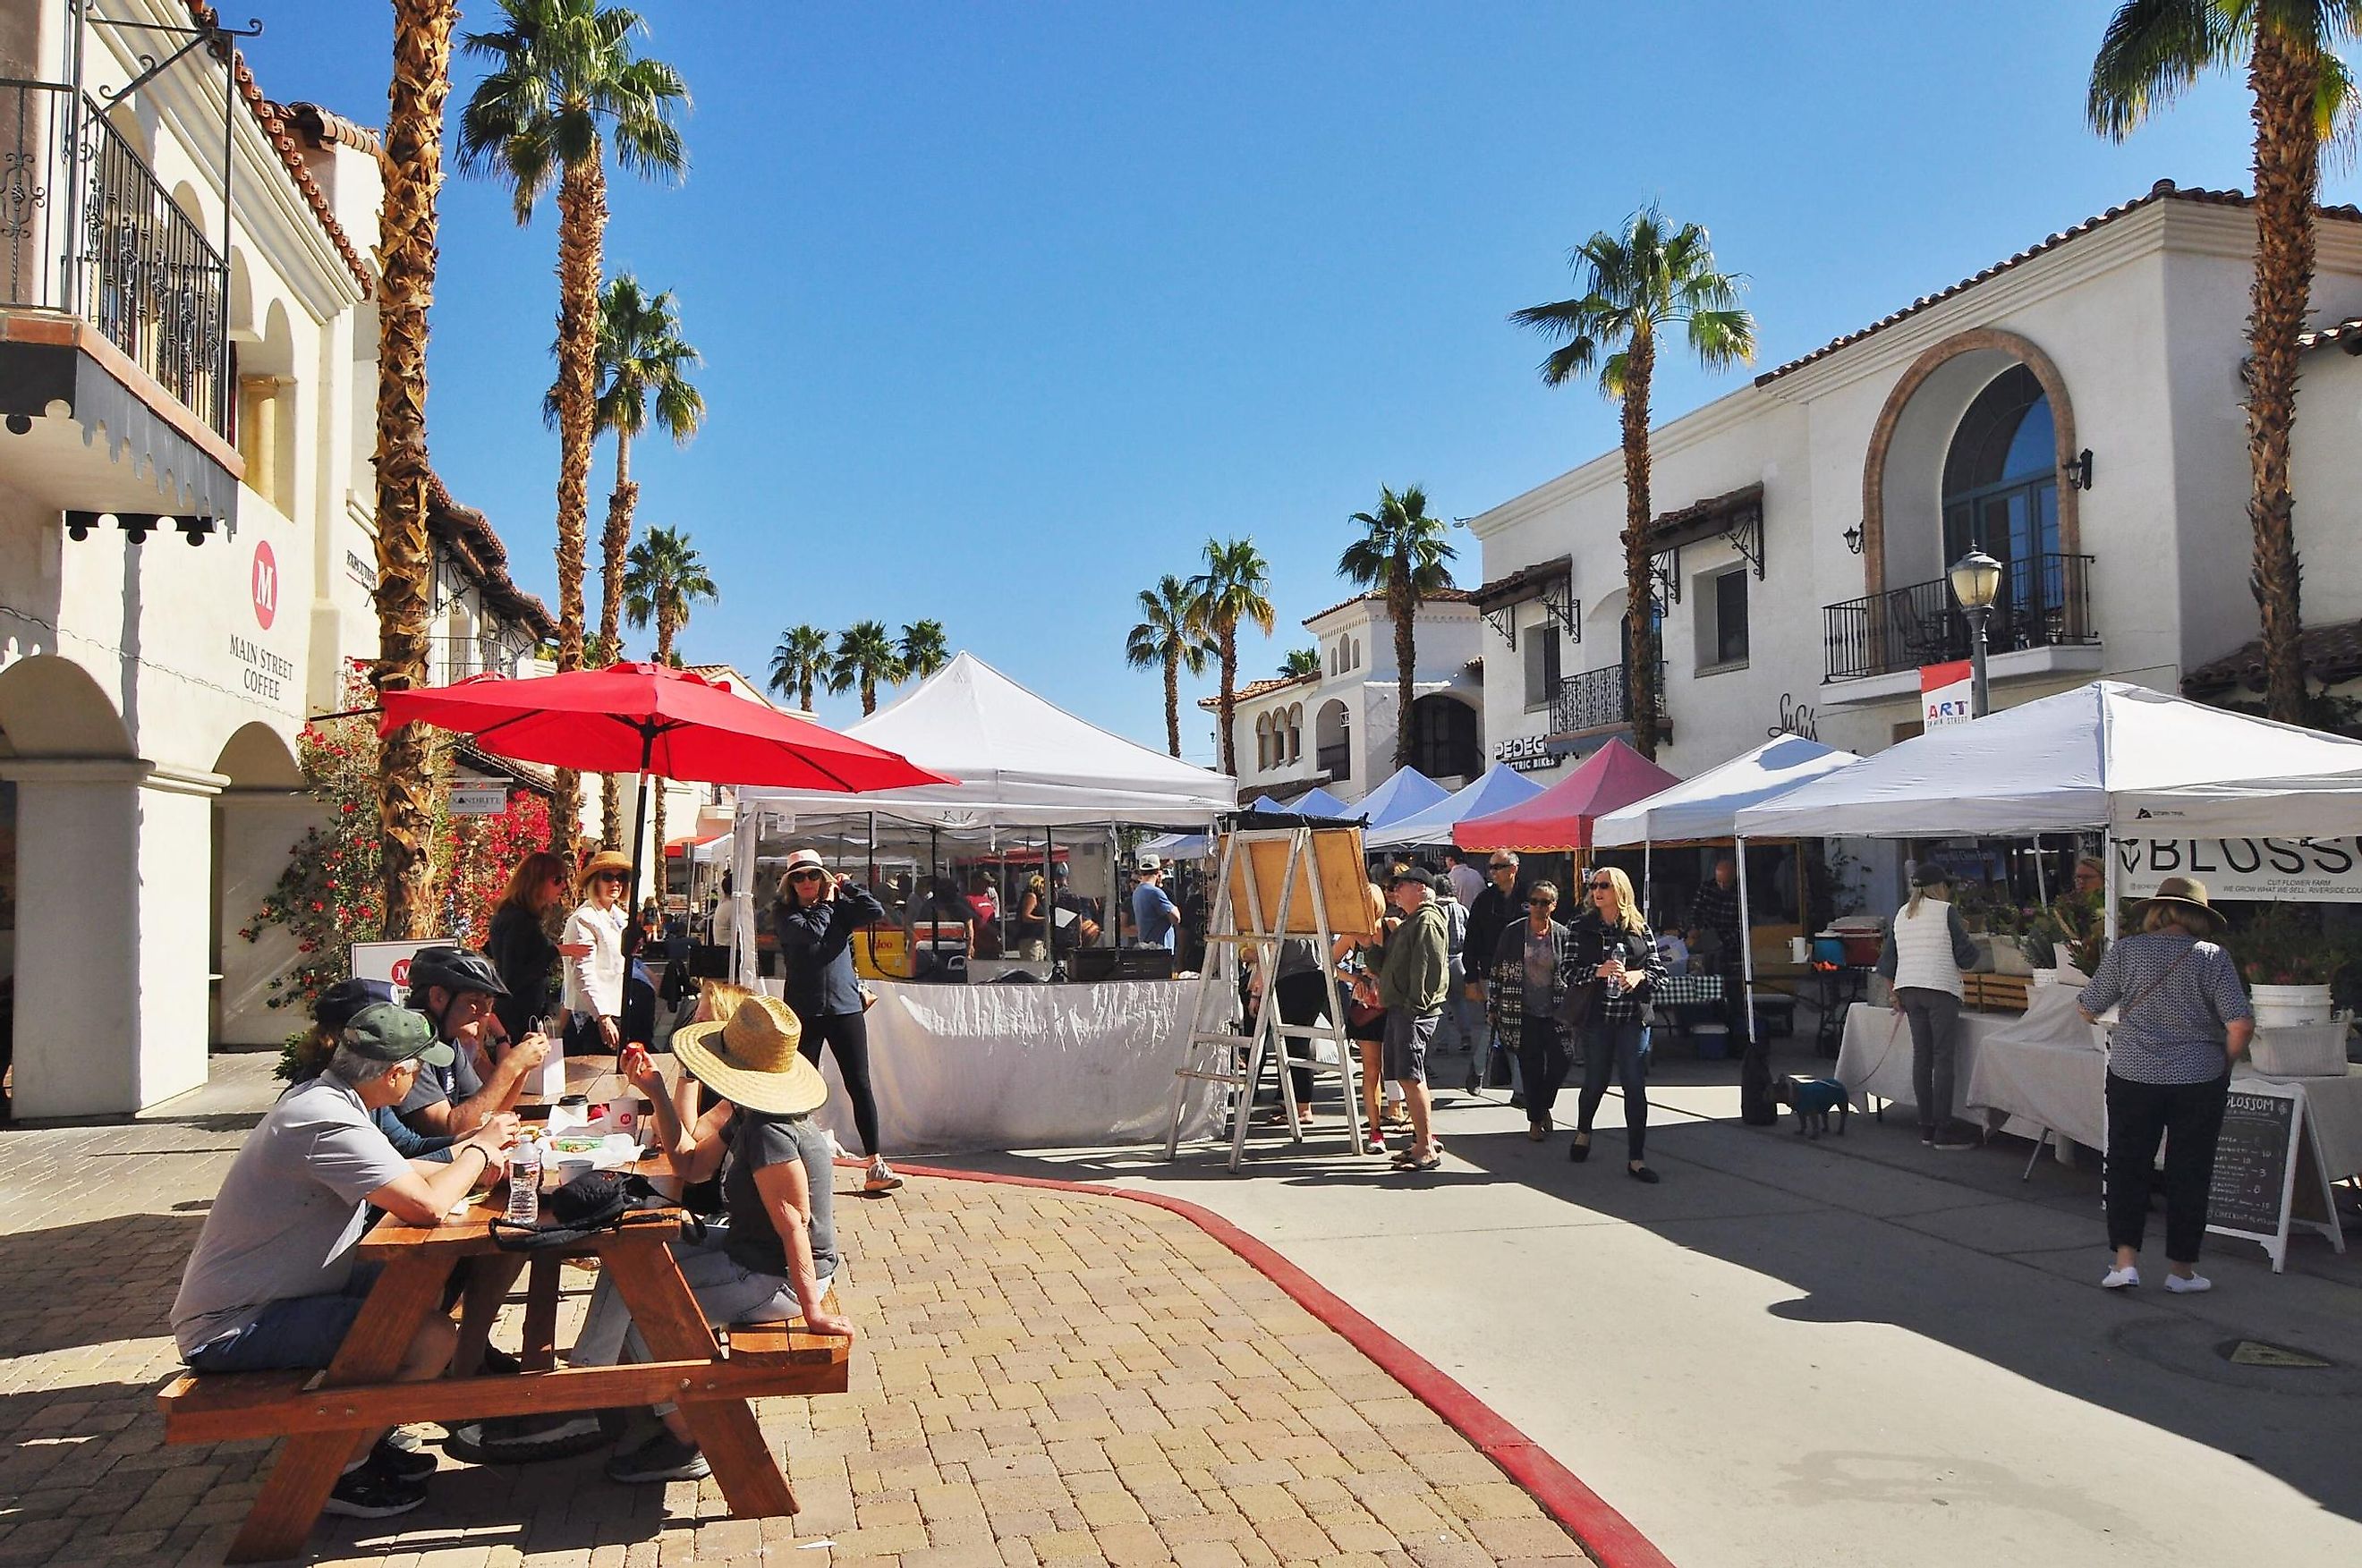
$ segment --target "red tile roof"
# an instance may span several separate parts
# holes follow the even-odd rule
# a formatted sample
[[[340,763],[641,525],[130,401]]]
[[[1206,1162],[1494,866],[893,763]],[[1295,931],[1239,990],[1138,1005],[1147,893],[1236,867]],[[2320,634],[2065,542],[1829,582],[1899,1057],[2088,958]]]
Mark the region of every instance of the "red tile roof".
[[[1938,303],[2147,206],[2168,200],[2231,207],[2252,206],[2252,197],[2244,192],[2178,188],[2170,180],[2160,180],[2144,195],[2090,217],[1937,292],[1921,297],[1898,311],[1757,377],[1754,384],[1762,386],[1863,340]],[[2321,217],[2362,222],[2362,210],[2349,204],[2317,209]]]
[[[2299,651],[2307,676],[2324,685],[2334,685],[2362,676],[2362,620],[2305,627],[2300,633]],[[2262,642],[2258,638],[2187,674],[2181,683],[2184,695],[2205,697],[2240,685],[2260,692],[2265,685]]]
[[[1381,592],[1373,591],[1350,598],[1306,618],[1301,624],[1308,626],[1314,621],[1357,603],[1382,601],[1385,596]],[[1469,591],[1457,587],[1448,587],[1424,596],[1425,602],[1467,602],[1471,597]]]
[[[475,582],[491,607],[525,625],[542,641],[556,638],[558,628],[541,599],[517,587],[506,569],[507,552],[484,513],[456,501],[438,475],[432,477],[428,499],[428,532],[451,553],[464,573]]]
[[[1289,686],[1306,683],[1317,683],[1321,677],[1317,672],[1298,675],[1272,678],[1253,682],[1236,689],[1233,695],[1234,705],[1242,705]],[[1220,705],[1219,695],[1199,699],[1198,706],[1208,711],[1218,711]]]
[[[2347,355],[2362,356],[2362,317],[2351,317],[2329,326],[2301,333],[2298,339],[2301,350],[2342,344]]]

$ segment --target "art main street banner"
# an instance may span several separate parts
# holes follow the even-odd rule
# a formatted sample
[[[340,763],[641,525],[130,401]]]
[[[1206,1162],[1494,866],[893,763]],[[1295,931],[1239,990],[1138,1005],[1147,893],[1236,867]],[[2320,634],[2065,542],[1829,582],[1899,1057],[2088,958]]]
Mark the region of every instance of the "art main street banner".
[[[2179,839],[2141,837],[2114,839],[2120,892],[2129,897],[2152,894],[2162,877],[2177,875],[2195,877],[2206,886],[2210,897],[2297,902],[2362,902],[2362,839]]]

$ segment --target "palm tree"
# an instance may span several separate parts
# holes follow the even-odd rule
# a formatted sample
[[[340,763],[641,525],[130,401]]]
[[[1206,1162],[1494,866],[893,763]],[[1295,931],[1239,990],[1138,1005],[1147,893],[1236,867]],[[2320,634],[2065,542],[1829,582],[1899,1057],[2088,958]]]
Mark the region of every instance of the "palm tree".
[[[859,621],[841,634],[829,667],[827,682],[830,691],[842,692],[858,687],[864,717],[876,713],[877,688],[880,681],[890,685],[904,678],[904,670],[894,643],[882,622],[871,620]]]
[[[1322,661],[1318,647],[1290,649],[1284,656],[1277,672],[1282,678],[1294,678],[1322,674]]]
[[[1266,595],[1270,587],[1268,566],[1250,539],[1219,542],[1209,538],[1203,550],[1208,570],[1190,580],[1190,590],[1197,603],[1194,620],[1214,641],[1219,671],[1218,707],[1221,771],[1237,775],[1232,719],[1236,705],[1237,633],[1241,622],[1252,622],[1268,636],[1275,625],[1275,611]]]
[[[933,619],[902,626],[896,658],[903,672],[902,678],[926,679],[945,666],[951,658],[944,625]]]
[[[657,634],[656,663],[668,665],[676,663],[675,641],[697,602],[718,602],[718,589],[685,532],[671,528],[656,528],[630,551],[624,583],[624,608],[630,625],[636,630],[654,623]],[[654,841],[658,868],[655,882],[660,891],[664,884],[663,859],[667,828],[667,795],[659,782],[656,786],[653,806]]]
[[[2294,540],[2290,466],[2299,352],[2315,261],[2315,203],[2323,143],[2349,139],[2356,105],[2354,84],[2334,49],[2362,34],[2362,12],[2335,0],[2127,0],[2112,16],[2092,66],[2087,103],[2089,120],[2099,132],[2119,141],[2211,69],[2244,66],[2253,99],[2253,167],[2257,238],[2245,374],[2251,482],[2248,513],[2254,539],[2251,588],[2259,609],[2268,717],[2290,723],[2305,721],[2306,683],[2301,652],[2300,564]]]
[[[688,104],[686,87],[671,66],[635,55],[631,37],[646,29],[636,12],[594,0],[497,0],[506,26],[464,38],[466,50],[491,66],[462,112],[458,145],[463,169],[506,182],[519,224],[529,224],[541,197],[555,181],[558,213],[558,372],[553,394],[561,440],[557,503],[559,671],[582,667],[584,633],[583,587],[588,478],[598,403],[597,348],[602,256],[607,215],[605,155],[610,139],[620,167],[650,177],[681,177],[688,162],[676,119]],[[571,839],[580,816],[579,774],[559,770],[552,815]]]
[[[1128,663],[1137,669],[1162,668],[1169,755],[1177,759],[1182,755],[1179,723],[1178,676],[1184,666],[1193,677],[1201,675],[1215,650],[1198,617],[1198,603],[1189,583],[1175,576],[1166,574],[1153,589],[1140,591],[1137,599],[1142,619],[1128,633],[1125,652]]]
[[[432,475],[425,438],[427,311],[436,276],[437,198],[442,181],[441,146],[457,0],[396,0],[392,74],[384,138],[381,263],[375,462],[380,652],[370,678],[380,691],[409,688],[425,682],[433,565],[426,520]],[[408,939],[432,935],[432,745],[427,726],[414,724],[396,729],[381,743],[377,792],[386,939]]]
[[[1673,231],[1653,205],[1628,217],[1621,235],[1596,232],[1570,257],[1582,296],[1517,311],[1510,321],[1561,342],[1539,369],[1545,385],[1555,388],[1596,367],[1602,393],[1620,400],[1626,495],[1627,624],[1625,644],[1634,748],[1653,761],[1657,741],[1655,602],[1650,582],[1650,400],[1660,329],[1684,325],[1690,348],[1707,368],[1722,368],[1752,359],[1755,323],[1737,302],[1744,277],[1717,270],[1705,229],[1692,223]]]
[[[1391,620],[1397,668],[1397,730],[1396,759],[1397,767],[1411,765],[1414,747],[1413,705],[1416,614],[1421,600],[1452,586],[1449,565],[1456,554],[1445,536],[1445,523],[1428,515],[1424,488],[1414,484],[1399,494],[1383,486],[1378,511],[1353,513],[1349,521],[1363,527],[1363,535],[1349,544],[1340,558],[1339,573],[1358,587],[1384,593]]]
[[[706,411],[701,395],[686,376],[701,360],[680,334],[676,303],[669,291],[647,296],[634,275],[626,274],[608,281],[600,296],[594,372],[598,388],[593,432],[615,434],[616,471],[604,529],[600,630],[593,659],[605,663],[620,656],[620,626],[624,575],[639,486],[630,477],[631,444],[647,427],[652,400],[656,422],[680,445],[693,438]],[[619,821],[619,777],[609,773],[602,781],[603,823]],[[554,387],[545,400],[545,416],[555,425],[558,420],[557,389]]]
[[[785,630],[773,652],[769,682],[770,688],[783,697],[793,695],[800,710],[811,712],[814,684],[827,685],[831,664],[830,636],[825,630],[805,623]]]

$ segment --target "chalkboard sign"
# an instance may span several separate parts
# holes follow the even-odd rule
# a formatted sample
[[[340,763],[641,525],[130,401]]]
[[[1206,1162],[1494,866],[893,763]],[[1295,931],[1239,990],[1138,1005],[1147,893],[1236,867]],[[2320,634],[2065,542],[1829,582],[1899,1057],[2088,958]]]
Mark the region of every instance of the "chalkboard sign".
[[[2283,1229],[2290,1162],[2294,1158],[2299,1102],[2278,1094],[2235,1089],[2228,1095],[2209,1196],[2211,1223],[2221,1230],[2255,1235],[2277,1236]]]

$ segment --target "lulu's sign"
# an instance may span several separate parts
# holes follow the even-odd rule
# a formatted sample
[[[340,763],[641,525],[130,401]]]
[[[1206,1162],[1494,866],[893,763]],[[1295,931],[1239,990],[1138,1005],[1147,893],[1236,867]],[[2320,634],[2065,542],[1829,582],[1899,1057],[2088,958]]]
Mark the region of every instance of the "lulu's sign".
[[[2154,892],[2160,880],[2169,876],[2193,876],[2204,884],[2211,898],[2320,902],[2362,901],[2362,839],[2347,837],[2306,839],[2115,838],[2119,892],[2127,896],[2144,896]]]

